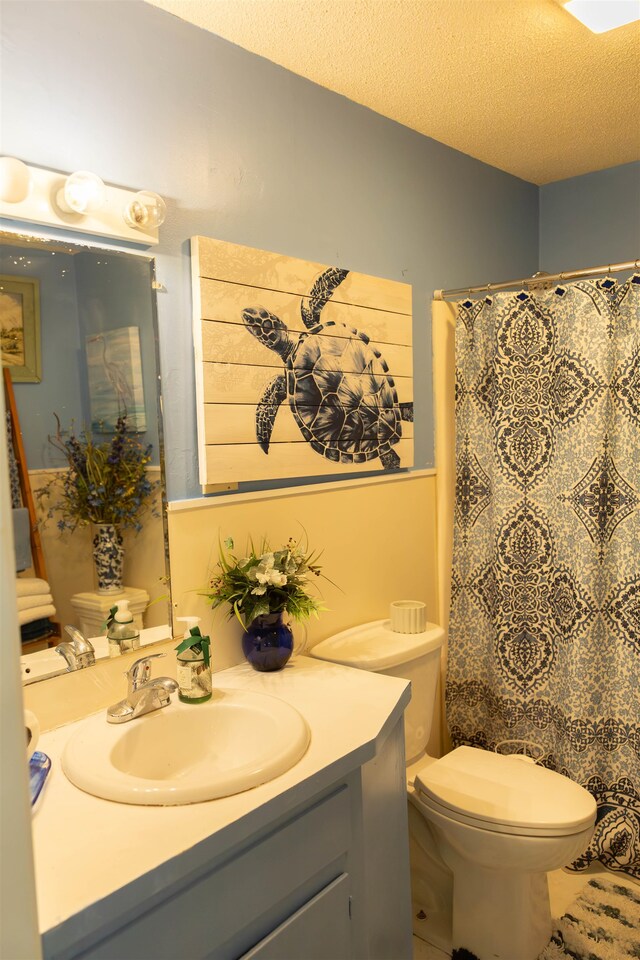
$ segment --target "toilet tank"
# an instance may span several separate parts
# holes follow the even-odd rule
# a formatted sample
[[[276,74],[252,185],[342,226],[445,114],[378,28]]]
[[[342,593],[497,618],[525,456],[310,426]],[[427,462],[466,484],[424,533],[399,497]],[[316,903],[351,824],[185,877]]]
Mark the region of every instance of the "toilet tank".
[[[410,680],[412,695],[404,716],[406,764],[411,763],[424,752],[431,733],[440,663],[440,653],[444,636],[443,628],[428,622],[423,633],[407,634],[392,632],[390,620],[379,620],[348,629],[321,642],[310,649],[310,655],[323,660]]]

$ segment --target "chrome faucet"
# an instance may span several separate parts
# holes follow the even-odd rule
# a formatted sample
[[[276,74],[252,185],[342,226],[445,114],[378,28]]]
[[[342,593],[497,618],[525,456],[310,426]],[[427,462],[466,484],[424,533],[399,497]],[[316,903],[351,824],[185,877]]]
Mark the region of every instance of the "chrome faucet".
[[[95,664],[95,651],[93,646],[89,640],[85,638],[81,632],[71,625],[66,625],[64,628],[65,632],[71,637],[71,641],[63,641],[55,647],[55,651],[63,657],[67,664],[67,672],[71,672],[91,666]]]
[[[151,679],[151,660],[157,658],[164,657],[166,653],[157,653],[136,660],[125,675],[128,680],[128,688],[127,697],[107,709],[107,723],[123,723],[166,706],[170,703],[170,695],[179,689],[177,682],[169,677],[162,677]]]

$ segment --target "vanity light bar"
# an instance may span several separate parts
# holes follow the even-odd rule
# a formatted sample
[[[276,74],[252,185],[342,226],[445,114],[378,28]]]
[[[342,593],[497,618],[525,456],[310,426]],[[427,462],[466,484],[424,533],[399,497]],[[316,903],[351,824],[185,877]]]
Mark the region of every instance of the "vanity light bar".
[[[0,161],[0,217],[9,219],[42,224],[98,236],[111,237],[140,244],[154,245],[159,242],[158,228],[164,220],[166,207],[161,197],[149,191],[136,191],[104,184],[96,175],[82,170],[70,175],[26,164],[16,158],[2,157]]]

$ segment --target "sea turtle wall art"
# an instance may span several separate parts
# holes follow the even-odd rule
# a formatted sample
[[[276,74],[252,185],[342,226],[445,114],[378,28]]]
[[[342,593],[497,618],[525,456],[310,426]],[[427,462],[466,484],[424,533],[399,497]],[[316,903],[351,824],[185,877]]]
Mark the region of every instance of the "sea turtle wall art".
[[[192,247],[200,478],[203,488],[236,481],[356,473],[363,470],[395,470],[413,465],[413,385],[411,287],[404,284],[205,238],[193,238]]]

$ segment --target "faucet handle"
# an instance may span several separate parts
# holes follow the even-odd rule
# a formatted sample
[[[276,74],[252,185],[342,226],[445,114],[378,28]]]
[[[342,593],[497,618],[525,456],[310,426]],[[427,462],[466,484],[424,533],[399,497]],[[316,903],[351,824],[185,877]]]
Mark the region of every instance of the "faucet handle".
[[[73,643],[78,654],[89,652],[93,652],[94,649],[92,645],[76,627],[70,624],[64,625],[64,630],[68,635]]]
[[[72,625],[68,624],[64,626],[64,630],[71,639],[72,651],[77,660],[77,669],[95,664],[95,650],[90,640],[86,638],[79,630]]]
[[[148,655],[135,661],[125,675],[128,678],[130,694],[149,681],[151,674],[151,660],[157,658],[165,657],[166,653],[155,653],[157,654]]]

